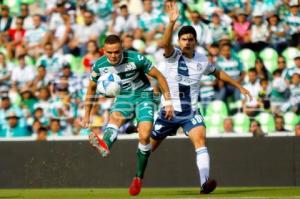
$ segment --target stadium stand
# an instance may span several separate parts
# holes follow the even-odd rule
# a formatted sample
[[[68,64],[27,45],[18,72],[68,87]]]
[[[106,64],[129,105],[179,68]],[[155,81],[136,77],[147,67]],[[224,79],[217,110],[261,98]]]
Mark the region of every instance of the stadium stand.
[[[14,138],[14,129],[20,127],[12,122],[10,118],[11,110],[16,110],[18,121],[26,130],[27,139],[44,139],[53,140],[53,131],[57,131],[57,137],[75,137],[88,135],[87,130],[80,130],[80,119],[83,114],[83,103],[89,78],[89,72],[96,59],[103,55],[102,47],[106,35],[118,34],[123,38],[125,49],[137,50],[145,55],[160,68],[164,67],[161,40],[165,25],[168,19],[164,12],[164,1],[140,0],[106,0],[102,1],[90,0],[53,0],[49,1],[35,0],[2,0],[0,7],[0,95],[1,99],[0,114],[0,140]],[[259,89],[256,99],[257,107],[250,115],[245,111],[237,93],[228,93],[224,97],[224,90],[231,91],[221,83],[207,78],[202,82],[213,83],[205,89],[209,99],[202,96],[198,106],[204,117],[208,128],[208,135],[222,135],[224,119],[228,117],[233,119],[233,128],[237,135],[249,133],[250,120],[255,119],[260,122],[263,130],[267,135],[275,133],[274,115],[283,115],[286,129],[291,132],[295,132],[295,126],[299,123],[300,101],[300,14],[298,1],[273,0],[271,5],[268,1],[227,1],[185,0],[178,2],[181,11],[181,15],[175,31],[182,25],[193,25],[197,32],[199,45],[197,50],[210,56],[211,63],[222,67],[242,84],[250,84],[248,80],[248,70],[254,67],[258,74],[256,79]],[[101,130],[106,124],[111,104],[111,100],[100,98],[93,111],[93,128]],[[230,44],[230,59],[225,58],[219,49],[226,44]],[[274,17],[279,20],[275,23],[271,22]],[[46,129],[48,136],[42,136]],[[260,58],[262,67],[268,70],[260,69]],[[280,65],[281,58],[286,63]],[[42,132],[40,137],[37,132]],[[174,42],[178,37],[174,36]],[[237,76],[237,70],[241,70]],[[41,129],[35,129],[38,125]]]

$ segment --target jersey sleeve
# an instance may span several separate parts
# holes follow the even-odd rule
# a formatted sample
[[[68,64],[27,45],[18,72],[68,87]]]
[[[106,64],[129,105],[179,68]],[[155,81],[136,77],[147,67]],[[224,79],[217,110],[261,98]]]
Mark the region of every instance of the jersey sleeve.
[[[168,57],[165,56],[165,58],[166,62],[171,63],[172,63],[178,60],[178,56],[181,55],[181,51],[177,48],[174,48],[174,50],[172,54]]]
[[[207,62],[205,68],[204,73],[205,75],[209,75],[215,72],[216,70],[216,66],[209,62]]]
[[[154,66],[152,62],[143,55],[138,53],[137,55],[137,59],[138,67],[142,69],[145,73],[149,73],[149,72]]]
[[[96,63],[95,63],[92,68],[91,75],[90,76],[90,80],[94,81],[96,84],[100,76],[100,74],[97,66]]]

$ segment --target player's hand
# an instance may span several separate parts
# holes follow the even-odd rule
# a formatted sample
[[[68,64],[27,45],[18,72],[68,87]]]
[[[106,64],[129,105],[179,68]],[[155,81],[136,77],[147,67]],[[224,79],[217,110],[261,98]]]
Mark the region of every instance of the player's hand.
[[[174,114],[174,110],[173,105],[167,105],[164,107],[165,111],[165,117],[167,120],[171,120]]]
[[[249,91],[243,87],[242,87],[239,89],[242,94],[243,94],[246,99],[250,99],[251,102],[253,99],[253,98]]]
[[[84,116],[81,121],[81,124],[82,128],[88,128],[89,126],[89,116]]]
[[[176,2],[167,2],[166,5],[167,9],[166,9],[169,16],[169,18],[170,22],[174,22],[178,19],[179,15],[179,10],[177,5]]]

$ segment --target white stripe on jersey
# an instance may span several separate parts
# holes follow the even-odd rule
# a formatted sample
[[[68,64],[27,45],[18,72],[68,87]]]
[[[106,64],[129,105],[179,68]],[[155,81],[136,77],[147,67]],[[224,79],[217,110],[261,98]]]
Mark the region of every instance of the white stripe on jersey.
[[[190,87],[191,107],[194,112],[197,108],[198,97],[200,88],[200,82],[202,75],[207,75],[214,72],[217,68],[209,62],[206,55],[195,52],[194,58],[190,59],[182,55],[182,51],[176,48],[174,52],[170,57],[166,58],[164,63],[165,67],[159,71],[163,74],[167,81],[170,91],[172,101],[175,111],[182,112],[181,105],[179,89],[179,83]],[[188,77],[181,74],[178,74],[178,63],[181,56],[182,56],[185,63],[188,69]],[[162,96],[162,104],[165,100]]]

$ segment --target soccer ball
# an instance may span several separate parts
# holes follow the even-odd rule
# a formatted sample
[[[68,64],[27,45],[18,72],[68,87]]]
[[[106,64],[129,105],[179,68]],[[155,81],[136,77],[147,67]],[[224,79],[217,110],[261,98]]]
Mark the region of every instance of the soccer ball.
[[[100,76],[100,78],[98,79],[96,91],[97,94],[101,94],[108,97],[113,97],[117,96],[120,92],[121,88],[121,79],[117,74],[111,73],[107,73],[105,74]]]

